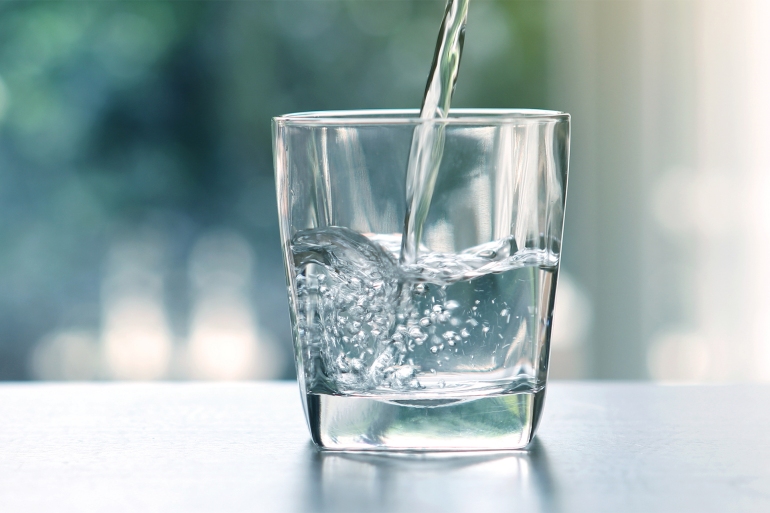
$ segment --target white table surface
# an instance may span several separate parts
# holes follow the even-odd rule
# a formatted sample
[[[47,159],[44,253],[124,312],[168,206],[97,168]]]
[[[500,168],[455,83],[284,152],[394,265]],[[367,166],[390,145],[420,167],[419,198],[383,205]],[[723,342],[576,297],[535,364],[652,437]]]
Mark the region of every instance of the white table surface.
[[[529,452],[420,457],[319,453],[310,444],[295,382],[222,384],[184,383],[115,384],[0,384],[0,512],[298,512],[335,511],[496,512],[500,511],[681,512],[770,512],[770,386],[665,386],[636,383],[550,383],[541,430]]]

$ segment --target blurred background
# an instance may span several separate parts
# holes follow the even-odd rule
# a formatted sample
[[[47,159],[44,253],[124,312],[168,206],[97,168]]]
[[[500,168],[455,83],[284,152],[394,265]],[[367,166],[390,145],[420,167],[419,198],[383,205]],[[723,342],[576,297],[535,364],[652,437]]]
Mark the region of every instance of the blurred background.
[[[100,2],[0,2],[0,380],[175,379],[261,379],[294,377],[288,310],[279,242],[272,166],[270,117],[300,110],[419,107],[445,0],[304,0]],[[555,108],[573,114],[572,158],[562,266],[553,334],[552,377],[710,381],[770,380],[770,162],[770,5],[764,0],[472,0],[462,66],[453,106]]]

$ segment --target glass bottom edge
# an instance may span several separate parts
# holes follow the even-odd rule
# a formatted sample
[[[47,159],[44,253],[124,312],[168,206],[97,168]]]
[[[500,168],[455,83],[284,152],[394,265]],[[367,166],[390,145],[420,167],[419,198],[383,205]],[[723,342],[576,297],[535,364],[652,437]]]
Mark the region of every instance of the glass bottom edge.
[[[322,450],[354,452],[363,451],[392,452],[501,451],[525,449],[534,438],[543,407],[546,388],[537,391],[479,397],[468,401],[467,396],[456,402],[447,402],[447,398],[420,401],[419,405],[403,404],[389,400],[367,397],[340,396],[306,393],[308,422],[314,444]]]

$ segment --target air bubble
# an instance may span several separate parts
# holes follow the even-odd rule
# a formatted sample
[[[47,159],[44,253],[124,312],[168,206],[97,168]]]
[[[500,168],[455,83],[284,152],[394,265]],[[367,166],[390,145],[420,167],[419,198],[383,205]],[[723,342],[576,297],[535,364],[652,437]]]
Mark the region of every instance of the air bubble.
[[[419,328],[415,327],[414,327],[410,329],[408,333],[410,337],[417,339],[423,339],[427,337]]]
[[[468,330],[466,329],[462,329],[460,333],[461,337],[466,338],[470,337],[470,334]]]
[[[494,258],[498,255],[495,251],[491,250],[486,250],[479,252],[478,255],[483,258],[490,258],[490,259]]]
[[[429,318],[425,317],[421,319],[420,318],[419,325],[423,327],[427,327],[431,325],[431,322]]]
[[[401,381],[409,380],[414,377],[415,369],[410,367],[401,367],[394,372],[394,379]]]
[[[453,300],[449,300],[445,305],[445,308],[448,310],[453,310],[459,307],[460,305],[457,301]]]
[[[432,346],[430,349],[431,353],[436,354],[439,352],[439,347],[437,346]]]

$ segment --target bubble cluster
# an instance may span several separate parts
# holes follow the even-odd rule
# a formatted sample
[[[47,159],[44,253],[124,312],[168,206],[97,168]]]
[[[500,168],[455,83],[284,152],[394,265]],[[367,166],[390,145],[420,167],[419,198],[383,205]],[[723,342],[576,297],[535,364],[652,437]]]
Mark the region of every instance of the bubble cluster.
[[[477,366],[496,368],[505,365],[513,351],[498,351],[504,342],[513,340],[516,333],[533,329],[531,293],[518,295],[530,299],[513,305],[503,296],[516,294],[525,285],[531,289],[531,282],[500,273],[456,275],[470,261],[486,262],[499,256],[500,250],[483,249],[476,255],[439,255],[431,253],[410,268],[400,267],[391,249],[398,245],[385,239],[379,244],[371,239],[341,227],[300,232],[292,239],[291,248],[294,255],[297,327],[305,374],[310,388],[343,394],[379,391],[400,391],[423,390],[429,387],[452,388],[445,380],[427,379],[438,371],[445,372]],[[514,311],[522,314],[517,317],[511,315]]]

